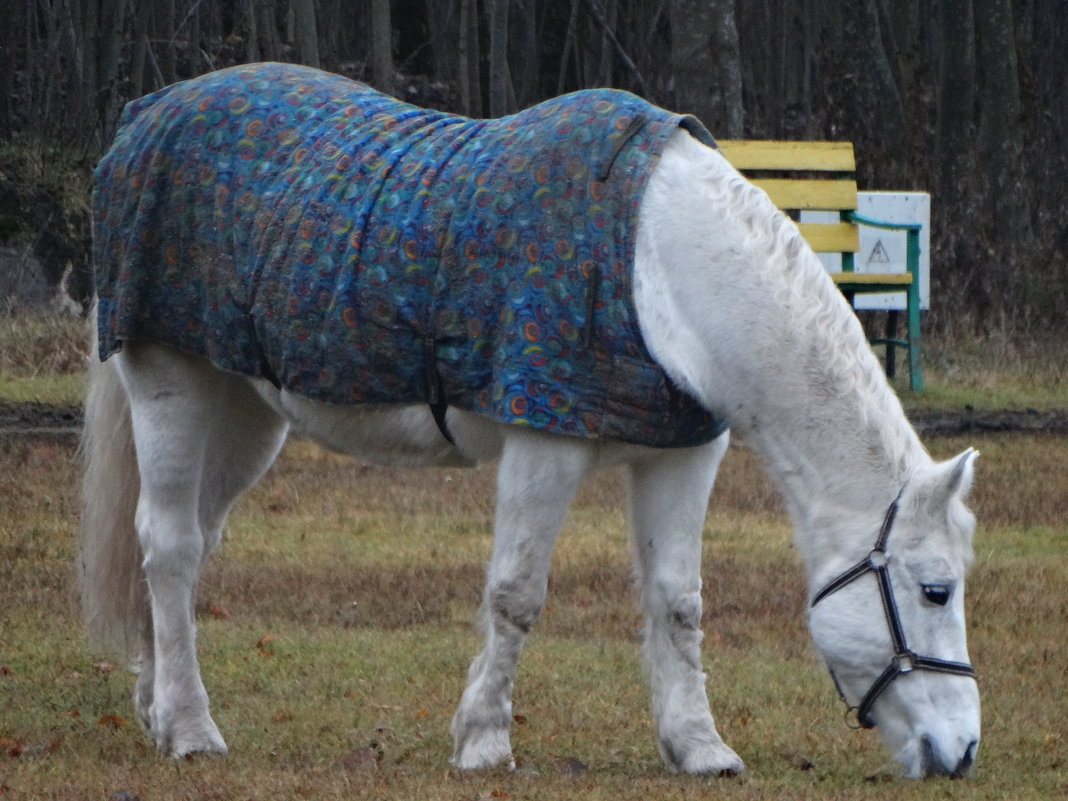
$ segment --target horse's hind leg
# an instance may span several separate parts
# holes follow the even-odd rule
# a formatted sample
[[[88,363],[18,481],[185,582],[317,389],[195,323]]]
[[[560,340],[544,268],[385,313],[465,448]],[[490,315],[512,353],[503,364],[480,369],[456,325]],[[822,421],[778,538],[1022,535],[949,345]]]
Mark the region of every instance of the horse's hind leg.
[[[719,774],[742,771],[743,763],[717,733],[709,707],[700,655],[702,603],[700,594],[701,534],[712,483],[727,444],[727,435],[702,448],[663,452],[631,466],[631,522],[637,577],[645,619],[644,649],[651,681],[652,706],[660,753],[670,769],[687,772]]]
[[[285,425],[262,401],[244,379],[216,371],[204,362],[161,346],[130,344],[116,359],[129,397],[141,482],[136,519],[151,603],[141,672],[135,692],[135,704],[160,748],[176,757],[195,752],[226,752],[225,744],[211,716],[195,652],[194,607],[196,588],[205,558],[218,541],[227,512],[238,495],[254,483],[273,461],[284,439]]]
[[[493,553],[488,570],[482,609],[485,637],[485,648],[470,666],[467,685],[452,723],[454,742],[453,764],[460,769],[488,768],[503,763],[514,769],[509,736],[512,719],[511,698],[516,665],[525,638],[538,616],[545,600],[551,552],[576,487],[591,464],[591,448],[581,442],[524,432],[508,434],[499,467]]]

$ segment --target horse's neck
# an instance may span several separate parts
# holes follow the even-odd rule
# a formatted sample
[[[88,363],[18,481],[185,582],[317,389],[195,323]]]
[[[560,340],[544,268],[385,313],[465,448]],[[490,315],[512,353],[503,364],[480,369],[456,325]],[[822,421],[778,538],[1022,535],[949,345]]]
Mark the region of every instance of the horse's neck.
[[[636,296],[643,331],[655,357],[680,384],[729,421],[733,429],[764,454],[799,526],[819,515],[821,504],[843,509],[870,509],[888,503],[925,454],[866,341],[857,319],[787,218],[729,168],[719,155],[681,137],[667,149],[643,203],[638,245]]]

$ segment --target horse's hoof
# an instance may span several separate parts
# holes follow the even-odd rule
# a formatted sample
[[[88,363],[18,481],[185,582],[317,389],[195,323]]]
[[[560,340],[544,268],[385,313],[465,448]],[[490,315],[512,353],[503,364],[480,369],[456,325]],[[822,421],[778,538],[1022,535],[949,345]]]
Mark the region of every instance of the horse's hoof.
[[[174,759],[180,759],[196,754],[209,754],[223,756],[227,755],[228,748],[218,729],[212,721],[208,720],[206,724],[198,727],[194,730],[164,739],[156,739],[160,752],[167,753]]]
[[[722,743],[706,743],[695,746],[681,755],[677,749],[667,749],[672,758],[668,762],[669,767],[683,773],[712,776],[723,778],[737,776],[745,771],[744,762],[731,748]]]
[[[684,773],[706,775],[722,778],[737,776],[745,771],[745,765],[740,757],[727,747],[723,746],[714,753],[708,754],[699,752],[694,754],[692,758],[686,760],[681,768]]]
[[[500,767],[505,767],[510,771],[515,770],[515,761],[511,751],[508,730],[489,729],[464,738],[463,743],[458,743],[451,764],[459,770],[479,770]]]

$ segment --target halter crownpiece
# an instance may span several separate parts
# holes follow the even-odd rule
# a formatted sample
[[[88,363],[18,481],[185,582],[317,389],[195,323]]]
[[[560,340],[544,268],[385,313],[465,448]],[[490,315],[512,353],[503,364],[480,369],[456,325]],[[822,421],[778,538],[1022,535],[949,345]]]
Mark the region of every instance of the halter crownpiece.
[[[919,670],[976,678],[975,669],[969,664],[918,655],[908,647],[894,595],[888,568],[889,556],[886,551],[886,545],[904,490],[903,486],[887,511],[874,548],[859,562],[835,578],[814,596],[809,608],[871,571],[876,574],[884,613],[893,644],[894,654],[890,663],[865,694],[857,705],[850,705],[833,670],[828,668],[839,695],[847,707],[847,719],[855,714],[855,723],[849,722],[850,727],[870,729],[876,726],[870,715],[873,704],[893,681],[900,676]]]

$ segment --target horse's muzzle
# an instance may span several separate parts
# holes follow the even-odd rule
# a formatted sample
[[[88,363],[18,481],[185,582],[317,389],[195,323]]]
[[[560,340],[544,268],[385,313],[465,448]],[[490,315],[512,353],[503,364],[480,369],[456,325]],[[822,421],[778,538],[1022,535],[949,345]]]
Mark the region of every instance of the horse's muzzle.
[[[922,740],[921,747],[921,776],[948,776],[952,778],[964,778],[973,764],[978,744],[976,740],[971,741],[967,746],[964,752],[955,763],[946,760],[945,755],[940,755],[930,737],[925,736]]]

